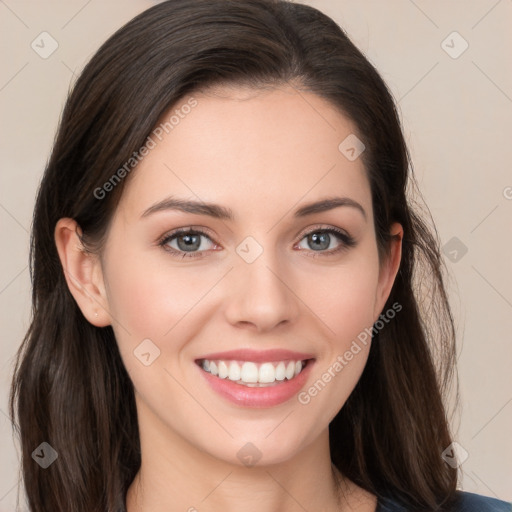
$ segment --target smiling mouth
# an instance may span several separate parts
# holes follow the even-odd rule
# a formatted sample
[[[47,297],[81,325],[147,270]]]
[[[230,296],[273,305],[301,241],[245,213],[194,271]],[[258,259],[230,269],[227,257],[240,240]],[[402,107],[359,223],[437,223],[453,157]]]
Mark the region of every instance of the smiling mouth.
[[[221,379],[226,379],[238,384],[249,387],[266,387],[275,386],[293,379],[302,372],[302,371],[312,359],[300,360],[286,360],[271,362],[258,363],[250,361],[218,360],[199,359],[195,362],[204,371],[212,375]]]

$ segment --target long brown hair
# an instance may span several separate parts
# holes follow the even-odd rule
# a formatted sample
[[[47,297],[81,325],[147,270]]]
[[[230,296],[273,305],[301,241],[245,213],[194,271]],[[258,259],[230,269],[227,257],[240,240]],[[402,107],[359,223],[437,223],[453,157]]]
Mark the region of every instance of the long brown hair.
[[[354,122],[366,147],[362,157],[371,187],[376,235],[381,259],[387,256],[390,223],[399,221],[404,229],[401,265],[385,309],[398,302],[403,310],[383,329],[375,331],[367,365],[353,393],[329,426],[332,461],[345,476],[380,498],[397,500],[411,511],[444,511],[455,494],[457,473],[440,456],[451,441],[443,399],[453,372],[455,331],[445,289],[438,234],[414,208],[410,192],[415,180],[394,102],[380,75],[334,21],[314,8],[299,3],[274,0],[169,0],[144,11],[112,35],[85,66],[66,102],[54,146],[37,195],[31,241],[31,262],[33,314],[31,325],[18,352],[10,398],[10,413],[21,441],[23,479],[31,512],[117,512],[125,510],[125,494],[140,466],[141,456],[133,385],[122,362],[111,326],[99,329],[87,322],[68,290],[54,241],[54,227],[62,216],[76,219],[87,242],[102,241],[128,176],[100,198],[97,191],[142,147],[163,113],[188,93],[216,84],[241,84],[256,87],[290,84],[323,97]],[[45,470],[32,460],[32,451],[46,441],[58,452],[58,460]],[[424,304],[419,288],[419,278],[428,291]]]

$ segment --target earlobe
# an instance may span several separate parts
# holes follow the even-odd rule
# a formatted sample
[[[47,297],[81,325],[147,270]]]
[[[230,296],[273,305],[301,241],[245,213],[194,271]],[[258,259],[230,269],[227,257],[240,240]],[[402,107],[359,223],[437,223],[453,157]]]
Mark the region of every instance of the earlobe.
[[[393,223],[389,231],[394,237],[389,241],[390,245],[389,257],[381,266],[379,274],[379,280],[375,304],[374,319],[374,323],[378,319],[386,302],[388,299],[400,266],[402,249],[402,242],[404,234],[402,225],[398,223]]]
[[[103,327],[111,324],[100,261],[96,255],[86,251],[79,236],[81,230],[75,220],[70,218],[62,218],[57,222],[54,234],[55,242],[67,284],[70,291],[86,319],[92,324],[98,327]]]

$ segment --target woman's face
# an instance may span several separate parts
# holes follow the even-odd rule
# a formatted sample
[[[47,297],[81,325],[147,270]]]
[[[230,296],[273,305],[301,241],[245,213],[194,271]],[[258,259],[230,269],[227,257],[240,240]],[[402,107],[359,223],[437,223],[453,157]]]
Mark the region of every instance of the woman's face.
[[[355,126],[323,99],[288,87],[262,91],[227,87],[186,98],[163,118],[164,123],[178,109],[180,117],[151,138],[155,144],[130,177],[111,224],[101,262],[105,301],[122,357],[135,388],[141,434],[163,447],[168,441],[239,464],[261,457],[259,464],[272,464],[289,459],[322,435],[355,386],[367,361],[370,329],[381,313],[396,273],[396,264],[379,268],[370,189],[354,137]]]

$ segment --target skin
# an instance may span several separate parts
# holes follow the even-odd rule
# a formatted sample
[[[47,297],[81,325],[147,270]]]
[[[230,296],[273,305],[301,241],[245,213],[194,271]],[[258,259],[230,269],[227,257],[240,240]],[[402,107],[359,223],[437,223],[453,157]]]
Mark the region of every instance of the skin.
[[[400,264],[403,229],[394,223],[389,231],[400,236],[392,244],[389,260],[379,262],[374,228],[370,186],[360,157],[351,162],[337,149],[341,141],[357,131],[355,125],[321,97],[286,86],[263,90],[224,86],[192,95],[199,104],[158,143],[131,174],[111,224],[100,256],[81,251],[73,219],[60,219],[54,235],[70,290],[88,321],[97,326],[112,325],[125,366],[135,385],[143,464],[127,495],[127,511],[266,511],[333,510],[375,511],[376,498],[346,479],[341,481],[342,496],[338,497],[329,454],[328,425],[350,395],[366,364],[369,343],[305,406],[294,397],[282,405],[257,409],[237,406],[214,393],[199,376],[194,360],[210,352],[242,348],[263,349],[282,348],[313,353],[316,360],[304,390],[318,380],[365,328],[370,329],[383,310]],[[209,230],[209,237],[202,237],[202,258],[184,258],[159,247],[158,240],[173,229],[192,226]],[[235,221],[172,210],[158,211],[141,218],[146,209],[170,196],[220,204],[233,210]],[[302,205],[337,195],[351,198],[364,208],[367,218],[355,207],[344,206],[298,219],[292,215]],[[329,249],[314,250],[306,235],[331,226],[345,231],[355,239],[357,245],[326,255],[344,243],[332,234]],[[263,253],[250,265],[236,253],[237,246],[249,235],[263,248]],[[142,340],[150,338],[161,354],[147,367],[132,353]],[[236,453],[250,441],[262,454],[254,467],[245,467]],[[176,238],[170,245],[178,251]]]

